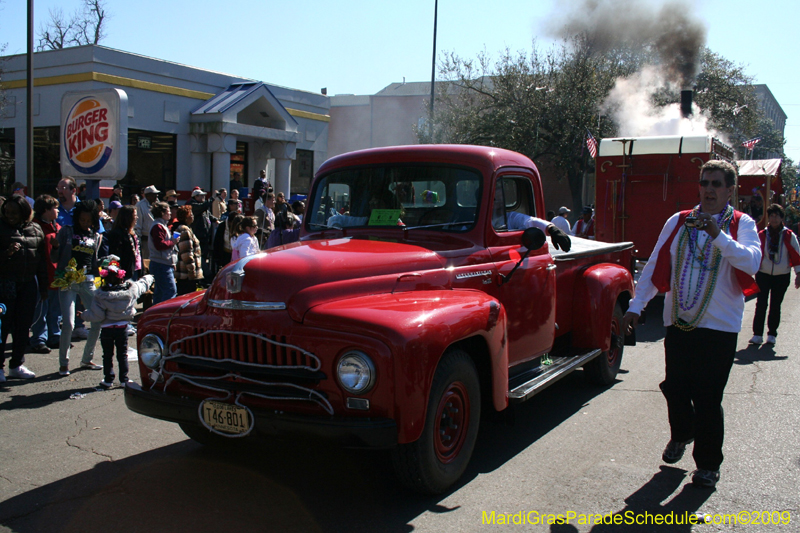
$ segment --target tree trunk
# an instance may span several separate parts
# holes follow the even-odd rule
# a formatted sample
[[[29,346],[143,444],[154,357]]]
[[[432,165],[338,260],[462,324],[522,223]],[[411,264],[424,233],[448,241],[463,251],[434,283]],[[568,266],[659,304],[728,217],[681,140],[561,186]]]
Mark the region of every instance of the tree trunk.
[[[571,195],[572,195],[573,223],[580,217],[580,211],[583,206],[583,200],[582,196],[583,188],[583,181],[584,173],[578,169],[571,169],[568,173],[568,178]]]

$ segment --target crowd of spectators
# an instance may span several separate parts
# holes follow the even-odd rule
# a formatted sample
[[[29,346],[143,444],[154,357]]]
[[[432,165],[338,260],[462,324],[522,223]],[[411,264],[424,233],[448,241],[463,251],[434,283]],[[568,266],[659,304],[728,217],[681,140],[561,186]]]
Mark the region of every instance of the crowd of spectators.
[[[14,184],[9,199],[0,198],[0,303],[4,309],[0,342],[0,383],[8,378],[31,379],[36,375],[24,366],[24,353],[48,353],[57,348],[59,355],[58,375],[69,376],[72,341],[86,339],[79,365],[82,369],[104,370],[103,388],[109,388],[114,380],[113,351],[116,346],[120,383],[127,381],[127,368],[120,350],[127,350],[127,336],[135,334],[131,298],[157,303],[204,288],[225,264],[268,248],[297,241],[305,205],[300,201],[289,206],[282,191],[275,194],[263,171],[253,186],[254,215],[244,217],[240,191],[243,187],[237,174],[229,190],[219,188],[210,195],[196,186],[185,204],[180,206],[176,190],[160,191],[154,184],[143,188],[140,195],[123,196],[123,187],[116,185],[107,201],[87,199],[72,177],[65,177],[57,183],[56,197],[44,193],[34,200],[26,196],[24,184]],[[7,373],[5,367],[7,334],[14,339]],[[103,351],[102,365],[95,362],[95,350],[100,338]]]

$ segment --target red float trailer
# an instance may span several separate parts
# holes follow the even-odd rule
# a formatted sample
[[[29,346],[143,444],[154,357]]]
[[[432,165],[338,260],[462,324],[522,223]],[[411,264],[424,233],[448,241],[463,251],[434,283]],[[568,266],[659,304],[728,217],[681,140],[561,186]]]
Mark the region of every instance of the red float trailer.
[[[645,261],[652,251],[665,221],[677,211],[691,208],[699,202],[697,185],[700,167],[710,159],[732,160],[734,156],[732,148],[710,135],[693,136],[659,136],[632,138],[608,138],[600,140],[596,162],[596,237],[598,241],[613,242],[634,241],[634,258]]]
[[[752,216],[756,222],[759,229],[766,227],[768,221],[765,215],[766,207],[773,203],[779,203],[783,205],[783,187],[780,175],[782,159],[768,159],[766,160],[740,160],[736,161],[738,168],[739,178],[736,191],[738,196],[737,209],[746,212]]]

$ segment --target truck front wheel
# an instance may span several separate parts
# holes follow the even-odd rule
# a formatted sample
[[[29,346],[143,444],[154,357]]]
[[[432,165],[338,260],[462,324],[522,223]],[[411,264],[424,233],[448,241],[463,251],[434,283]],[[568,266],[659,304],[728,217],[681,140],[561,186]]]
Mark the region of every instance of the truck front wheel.
[[[477,437],[480,417],[480,385],[476,368],[470,356],[462,350],[456,349],[447,352],[440,361],[434,376],[422,435],[416,442],[398,445],[393,452],[393,464],[398,477],[403,484],[422,493],[433,494],[444,492],[460,478],[469,463]]]
[[[610,349],[604,352],[584,366],[584,370],[587,378],[591,383],[602,385],[609,385],[614,382],[619,371],[623,354],[624,344],[624,336],[622,330],[622,324],[623,312],[620,304],[616,303],[612,317],[611,326],[611,342]]]

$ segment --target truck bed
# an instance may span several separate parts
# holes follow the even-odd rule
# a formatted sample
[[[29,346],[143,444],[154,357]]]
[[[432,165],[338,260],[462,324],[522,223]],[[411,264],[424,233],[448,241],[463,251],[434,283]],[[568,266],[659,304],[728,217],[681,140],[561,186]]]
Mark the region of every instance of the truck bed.
[[[633,242],[609,243],[586,239],[579,237],[571,236],[571,248],[569,252],[565,252],[554,248],[550,240],[547,241],[549,246],[550,253],[556,262],[563,261],[569,261],[577,259],[627,250],[634,246]]]

